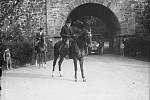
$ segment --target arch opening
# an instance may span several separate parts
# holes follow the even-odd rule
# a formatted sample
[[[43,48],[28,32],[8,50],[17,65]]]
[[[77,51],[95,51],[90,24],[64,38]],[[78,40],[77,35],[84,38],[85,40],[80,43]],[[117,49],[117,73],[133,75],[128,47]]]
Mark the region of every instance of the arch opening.
[[[83,19],[87,17],[91,16],[96,19],[99,19],[95,21],[99,21],[100,24],[97,27],[102,30],[102,29],[106,30],[102,32],[102,31],[95,33],[98,34],[102,35],[105,39],[109,41],[110,48],[114,47],[113,46],[113,40],[116,34],[122,33],[121,32],[120,24],[118,20],[118,19],[114,13],[107,7],[104,6],[104,5],[93,3],[88,3],[81,5],[73,9],[69,14],[67,18],[68,19],[72,19],[73,23],[74,22],[78,20],[82,21],[83,23],[84,21]],[[104,28],[101,28],[102,27]]]

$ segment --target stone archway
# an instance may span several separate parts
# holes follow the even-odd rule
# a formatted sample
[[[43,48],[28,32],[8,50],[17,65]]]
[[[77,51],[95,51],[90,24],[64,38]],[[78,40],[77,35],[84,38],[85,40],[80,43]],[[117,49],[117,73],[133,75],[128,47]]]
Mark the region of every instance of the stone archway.
[[[131,6],[130,0],[47,0],[47,19],[48,35],[50,35],[52,37],[60,37],[60,32],[62,27],[67,19],[69,15],[72,11],[80,6],[88,4],[97,4],[102,6],[106,8],[112,13],[117,21],[119,21],[119,25],[123,26],[122,25],[121,21],[125,21],[127,13],[128,13]],[[122,29],[118,30],[120,31],[113,31],[119,34],[122,32]],[[113,38],[112,38],[110,42],[110,43],[113,43]],[[127,9],[127,10],[124,9],[128,8]],[[110,44],[112,45],[114,44]]]
[[[70,18],[74,21],[80,19],[81,17],[88,16],[93,16],[98,18],[104,23],[106,27],[106,31],[103,35],[100,33],[97,34],[102,35],[102,37],[105,37],[105,40],[109,41],[109,45],[111,49],[113,46],[113,42],[114,38],[117,33],[121,33],[121,29],[120,24],[117,17],[116,16],[109,8],[104,6],[100,4],[92,3],[85,3],[87,4],[83,4],[75,8],[69,13],[68,18]],[[93,31],[92,33],[94,36],[93,32],[94,34],[94,28],[91,30]],[[101,27],[102,26],[99,26],[99,30]]]
[[[59,33],[63,24],[64,24],[67,19],[68,16],[71,12],[73,10],[79,6],[90,3],[103,5],[104,6],[106,7],[116,15],[118,19],[120,19],[118,14],[119,13],[115,11],[116,4],[115,6],[115,4],[119,1],[117,0],[73,0],[73,1],[71,0],[71,2],[69,2],[66,6],[62,7],[64,9],[59,9],[60,11],[58,12],[61,12],[57,15],[60,16],[56,19],[55,23],[55,27],[54,25],[55,29],[55,34],[54,32],[55,36],[59,36]]]

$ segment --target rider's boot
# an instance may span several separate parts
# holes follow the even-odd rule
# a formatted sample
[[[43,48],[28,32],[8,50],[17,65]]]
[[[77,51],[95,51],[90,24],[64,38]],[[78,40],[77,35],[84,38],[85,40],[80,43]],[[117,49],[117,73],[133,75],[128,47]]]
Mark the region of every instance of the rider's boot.
[[[64,57],[67,59],[69,59],[69,47],[66,43],[65,46],[67,52],[67,55]]]

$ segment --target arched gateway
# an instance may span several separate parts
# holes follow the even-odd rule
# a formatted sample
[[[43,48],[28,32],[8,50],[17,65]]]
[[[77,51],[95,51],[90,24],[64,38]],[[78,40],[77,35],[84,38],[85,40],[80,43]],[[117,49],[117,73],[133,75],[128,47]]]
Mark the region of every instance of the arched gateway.
[[[52,35],[56,35],[56,36],[58,35],[60,30],[62,26],[65,22],[67,19],[69,15],[70,14],[74,13],[74,10],[77,9],[78,9],[79,13],[78,11],[79,15],[83,12],[80,12],[80,8],[83,9],[80,7],[84,6],[84,12],[88,12],[88,13],[90,12],[91,14],[89,15],[93,16],[91,15],[95,16],[96,13],[100,15],[96,15],[98,16],[105,17],[108,15],[103,15],[107,10],[109,14],[109,12],[112,13],[107,16],[111,15],[110,17],[114,17],[115,22],[117,20],[121,20],[124,18],[121,18],[120,13],[119,14],[117,10],[115,10],[117,6],[116,5],[118,2],[118,0],[66,0],[66,2],[65,3],[61,3],[64,2],[60,0],[60,2],[56,2],[55,3],[52,8],[52,6],[51,6],[53,3],[46,1],[48,2],[47,4],[48,12],[47,16],[48,14],[48,20],[47,22],[48,26],[48,30],[53,30],[54,32],[50,31],[52,32]],[[95,14],[92,14],[92,10],[89,11],[85,9],[89,9],[87,8],[91,9],[95,10],[94,12]],[[93,7],[92,9],[92,7],[90,8],[89,7],[88,5],[94,6]],[[83,15],[81,16],[87,16],[85,15],[87,14]],[[55,14],[51,14],[52,12]],[[103,11],[104,9],[105,11]],[[73,14],[72,16],[74,16]],[[80,15],[79,17],[81,17]],[[111,19],[113,18],[109,18]],[[85,6],[86,5],[88,6]],[[50,10],[50,13],[49,12]]]
[[[65,0],[64,2],[60,0],[59,1],[54,3],[54,6],[53,3],[49,1],[49,3],[47,0],[47,7],[49,12],[47,14],[48,18],[47,16],[48,31],[49,35],[53,37],[54,36],[59,36],[60,31],[62,26],[68,18],[70,18],[74,21],[79,19],[85,16],[93,16],[101,20],[104,25],[105,23],[106,28],[105,37],[107,37],[111,46],[113,42],[112,43],[115,34],[120,34],[121,32],[120,21],[126,19],[121,15],[125,15],[126,11],[122,12],[120,10],[122,7],[119,5],[125,0],[118,1],[120,0]],[[130,4],[128,3],[130,2],[126,2],[126,5]],[[51,14],[52,11],[55,14]],[[50,0],[52,1],[54,0]]]

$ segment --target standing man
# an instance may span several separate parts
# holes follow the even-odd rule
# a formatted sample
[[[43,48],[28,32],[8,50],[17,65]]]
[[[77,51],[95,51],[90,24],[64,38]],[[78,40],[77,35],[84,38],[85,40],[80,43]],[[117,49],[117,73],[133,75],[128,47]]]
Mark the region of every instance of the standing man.
[[[13,69],[12,68],[11,56],[9,48],[7,47],[5,51],[4,52],[4,56],[3,54],[4,58],[4,61],[6,61],[6,64],[7,70]]]
[[[124,43],[124,39],[121,39],[120,48],[120,52],[123,57],[124,55],[124,49],[125,47]]]

